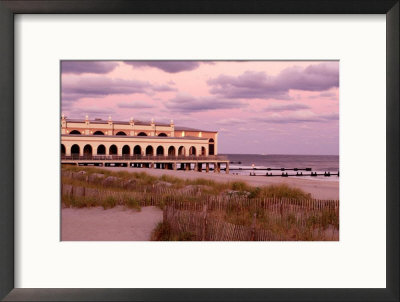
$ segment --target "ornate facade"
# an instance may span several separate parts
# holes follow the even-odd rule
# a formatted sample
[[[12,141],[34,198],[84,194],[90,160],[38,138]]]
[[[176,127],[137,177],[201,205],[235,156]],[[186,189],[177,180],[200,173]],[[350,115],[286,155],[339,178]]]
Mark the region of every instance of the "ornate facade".
[[[134,120],[131,118],[129,122],[119,121],[113,121],[110,116],[107,121],[99,119],[89,120],[88,116],[83,120],[68,119],[63,115],[61,119],[61,152],[62,156],[95,156],[99,155],[136,156],[204,156],[217,155],[217,150],[218,132],[214,131],[207,131],[183,127],[176,127],[172,121],[168,124],[155,123],[154,120],[148,123]]]

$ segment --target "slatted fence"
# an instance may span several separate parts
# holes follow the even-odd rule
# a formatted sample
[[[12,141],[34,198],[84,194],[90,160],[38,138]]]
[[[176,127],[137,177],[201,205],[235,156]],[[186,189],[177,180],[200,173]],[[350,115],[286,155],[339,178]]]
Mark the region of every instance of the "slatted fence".
[[[288,230],[294,226],[299,234],[288,234],[288,232],[279,233],[269,229],[264,229],[256,225],[255,218],[251,226],[233,224],[226,221],[220,217],[215,217],[212,213],[183,210],[179,210],[171,206],[166,206],[164,209],[163,221],[170,226],[171,237],[179,238],[179,236],[190,237],[190,240],[201,241],[277,241],[302,240],[298,238],[305,238],[304,233],[309,231],[309,238],[304,240],[319,240],[323,241],[338,240],[339,232],[331,226],[327,231],[320,228],[308,230],[306,223],[299,219],[289,223],[285,218],[288,214],[280,215],[275,215],[275,220],[270,222],[273,225],[277,223],[283,223],[283,226]]]
[[[224,241],[242,241],[257,240],[262,241],[295,240],[298,236],[291,237],[263,227],[255,221],[262,220],[272,226],[278,225],[287,230],[293,228],[304,233],[311,224],[316,224],[325,215],[339,217],[339,200],[325,200],[307,199],[303,200],[283,198],[251,198],[225,195],[221,196],[214,196],[206,195],[191,201],[189,195],[182,195],[170,189],[156,192],[134,191],[116,191],[106,187],[102,188],[75,186],[68,184],[62,184],[62,197],[89,198],[100,201],[111,197],[115,200],[116,204],[125,205],[133,198],[139,207],[150,206],[157,206],[163,209],[163,220],[169,224],[173,233],[190,235],[191,240]],[[224,217],[232,214],[247,212],[254,213],[255,218],[251,226],[229,223]],[[338,229],[331,229],[329,234],[319,227],[318,234],[310,234],[311,238],[322,240],[338,240]]]

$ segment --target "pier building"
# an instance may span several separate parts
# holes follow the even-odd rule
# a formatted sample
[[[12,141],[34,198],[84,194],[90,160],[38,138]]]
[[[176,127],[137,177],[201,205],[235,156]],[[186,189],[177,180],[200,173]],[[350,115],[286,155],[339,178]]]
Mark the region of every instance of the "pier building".
[[[108,120],[98,119],[90,120],[88,116],[81,120],[77,119],[69,119],[62,114],[61,119],[61,164],[68,164],[107,166],[149,167],[169,169],[201,170],[219,172],[222,164],[227,172],[229,172],[229,162],[226,157],[218,155],[218,132],[175,126],[172,119],[169,124],[157,123],[153,119],[149,122],[138,121],[132,118],[128,121],[113,121],[110,116]]]

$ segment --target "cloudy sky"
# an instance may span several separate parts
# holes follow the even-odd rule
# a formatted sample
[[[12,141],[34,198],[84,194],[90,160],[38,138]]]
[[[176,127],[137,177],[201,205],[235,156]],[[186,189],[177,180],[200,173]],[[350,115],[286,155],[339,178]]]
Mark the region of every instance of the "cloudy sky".
[[[219,153],[284,154],[339,154],[339,62],[335,61],[209,61],[63,61],[61,66],[62,78],[62,93],[61,97],[62,111],[68,118],[84,118],[87,113],[90,119],[99,118],[107,119],[110,114],[113,120],[129,120],[132,116],[135,120],[150,121],[153,117],[156,122],[169,122],[172,118],[176,125],[219,131]]]

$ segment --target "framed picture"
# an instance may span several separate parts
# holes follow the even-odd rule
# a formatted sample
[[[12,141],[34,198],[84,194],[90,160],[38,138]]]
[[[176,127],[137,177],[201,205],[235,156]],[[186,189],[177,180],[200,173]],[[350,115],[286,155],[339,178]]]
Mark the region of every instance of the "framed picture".
[[[61,61],[61,235],[63,241],[339,241],[339,61],[222,61],[171,60],[79,61]]]
[[[63,1],[59,2],[1,1],[0,5],[1,27],[1,139],[5,142],[1,149],[1,277],[0,296],[6,300],[171,300],[192,298],[196,300],[327,300],[398,300],[399,69],[399,1],[335,2],[303,1],[294,3],[278,1],[246,3],[240,2],[228,8],[224,3],[124,2]]]

